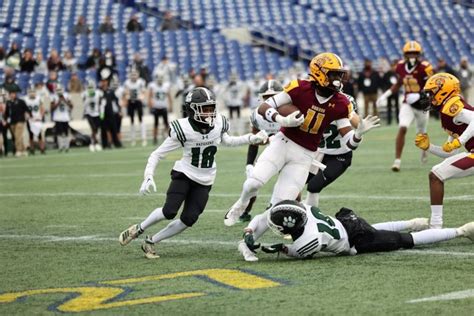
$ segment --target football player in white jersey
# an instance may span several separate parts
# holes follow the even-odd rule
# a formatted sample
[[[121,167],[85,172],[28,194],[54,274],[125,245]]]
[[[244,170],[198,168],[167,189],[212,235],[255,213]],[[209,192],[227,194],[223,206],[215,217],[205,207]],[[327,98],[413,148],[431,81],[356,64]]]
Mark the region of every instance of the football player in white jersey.
[[[100,89],[96,89],[95,85],[93,81],[89,81],[86,90],[82,94],[82,98],[84,106],[84,114],[90,126],[91,130],[91,144],[88,146],[91,152],[97,151],[101,151],[102,148],[98,141],[97,136],[101,124],[100,119],[100,100],[102,96],[102,92]]]
[[[45,145],[42,133],[45,109],[44,106],[43,101],[40,96],[36,94],[36,90],[32,87],[27,90],[27,97],[25,98],[25,102],[31,112],[31,116],[27,122],[27,126],[29,134],[30,144],[30,153],[33,154],[35,153],[35,147],[38,145],[42,154],[46,153],[45,152]]]
[[[314,206],[319,206],[319,193],[327,186],[343,174],[351,164],[353,152],[356,148],[351,148],[347,138],[341,135],[347,135],[347,131],[357,127],[361,118],[357,115],[358,107],[354,98],[347,94],[343,94],[349,99],[352,104],[353,111],[349,121],[345,121],[343,126],[340,122],[333,121],[325,131],[322,140],[319,145],[318,151],[315,160],[326,166],[324,170],[315,164],[312,165],[310,171],[307,181],[307,195],[305,203]]]
[[[323,214],[317,207],[313,207],[291,200],[283,200],[265,212],[268,225],[276,233],[281,236],[290,235],[293,242],[289,244],[276,244],[269,246],[262,246],[262,252],[277,253],[281,252],[291,257],[300,258],[310,258],[320,252],[331,253],[338,255],[354,255],[361,253],[392,251],[400,249],[409,249],[420,245],[431,244],[449,240],[459,237],[465,237],[474,241],[474,221],[457,228],[435,229],[428,229],[428,218],[416,218],[411,220],[386,222],[370,225],[363,219],[359,217],[350,209],[342,208],[334,217]],[[244,239],[239,244],[238,248],[246,261],[259,261],[255,254],[260,245],[255,243],[255,239],[259,237],[256,233],[248,229],[244,235]],[[412,232],[401,232],[406,230]]]
[[[195,223],[207,204],[210,191],[216,175],[216,169],[215,154],[219,145],[237,146],[251,143],[255,144],[265,142],[268,137],[264,131],[255,135],[251,134],[233,137],[228,135],[229,124],[226,118],[216,113],[216,99],[212,92],[206,88],[200,87],[192,90],[186,97],[186,106],[189,117],[176,120],[171,122],[169,136],[150,156],[144,172],[144,180],[140,189],[141,194],[150,193],[150,189],[157,190],[153,178],[156,166],[168,153],[179,148],[183,148],[183,157],[176,162],[171,172],[171,181],[164,206],[156,209],[141,223],[133,225],[119,235],[119,241],[121,245],[125,245],[136,238],[152,225],[165,219],[170,220],[175,218],[184,201],[184,207],[179,219],[174,220],[158,233],[150,237],[147,236],[142,246],[145,256],[150,259],[159,257],[154,248],[154,244],[180,233]]]
[[[59,152],[63,151],[68,152],[70,144],[69,131],[69,122],[71,119],[71,112],[73,105],[70,99],[68,94],[64,91],[62,86],[57,85],[55,92],[51,97],[51,103],[52,119],[55,123],[55,132],[57,139]]]
[[[131,121],[131,144],[133,147],[136,143],[135,138],[135,111],[137,114],[140,125],[142,142],[142,146],[146,146],[147,143],[146,138],[146,128],[144,123],[142,119],[143,115],[143,101],[146,91],[146,83],[143,79],[139,78],[138,72],[134,69],[130,73],[130,78],[126,80],[124,84],[125,92],[125,97],[127,100],[127,113],[130,117]]]
[[[275,122],[270,122],[258,113],[258,106],[253,108],[250,116],[250,120],[253,134],[257,134],[260,130],[264,130],[270,137],[276,134],[280,129],[280,124]],[[261,104],[267,99],[284,90],[280,83],[274,80],[267,80],[258,88],[258,103]],[[249,145],[247,154],[246,173],[247,178],[249,178],[253,169],[258,153],[258,145]],[[251,217],[250,212],[256,199],[256,195],[250,199],[249,204],[239,219],[243,222],[250,221]]]
[[[161,116],[164,124],[164,131],[169,129],[168,118],[168,111],[171,112],[172,110],[172,102],[170,92],[170,83],[164,81],[164,77],[161,73],[157,73],[156,76],[155,81],[148,83],[148,104],[151,113],[154,117],[153,140],[153,144],[156,145],[158,141],[157,139],[158,133],[159,119]]]

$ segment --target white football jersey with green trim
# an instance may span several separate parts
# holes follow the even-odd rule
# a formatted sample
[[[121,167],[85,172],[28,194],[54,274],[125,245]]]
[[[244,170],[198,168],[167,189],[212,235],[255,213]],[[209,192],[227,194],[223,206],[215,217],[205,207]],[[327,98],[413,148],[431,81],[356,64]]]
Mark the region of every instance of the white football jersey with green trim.
[[[338,254],[352,255],[356,253],[355,249],[350,247],[347,233],[343,225],[335,218],[326,215],[320,212],[318,208],[306,205],[308,220],[305,226],[303,234],[290,245],[286,245],[288,249],[287,256],[302,258],[310,257],[319,252],[328,252]]]
[[[40,97],[39,96],[35,96],[35,98],[31,99],[29,96],[24,99],[24,100],[26,104],[30,110],[32,114],[31,120],[41,120],[42,118],[40,110],[40,107],[42,102]]]

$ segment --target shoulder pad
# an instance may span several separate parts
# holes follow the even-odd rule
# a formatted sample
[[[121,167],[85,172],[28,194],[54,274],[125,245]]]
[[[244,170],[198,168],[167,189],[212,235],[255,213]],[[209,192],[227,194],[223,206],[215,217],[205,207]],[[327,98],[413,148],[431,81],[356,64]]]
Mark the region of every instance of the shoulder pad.
[[[175,120],[170,123],[170,136],[172,135],[171,132],[172,130],[176,136],[176,139],[179,141],[183,147],[186,140],[186,137],[184,132],[179,122],[179,120]]]
[[[443,106],[441,112],[444,114],[448,116],[453,117],[460,113],[461,111],[464,107],[464,105],[459,96],[457,96],[452,98],[444,105]]]
[[[299,87],[299,82],[296,78],[296,80],[292,80],[288,85],[284,87],[284,91],[287,92],[287,93],[296,88]]]

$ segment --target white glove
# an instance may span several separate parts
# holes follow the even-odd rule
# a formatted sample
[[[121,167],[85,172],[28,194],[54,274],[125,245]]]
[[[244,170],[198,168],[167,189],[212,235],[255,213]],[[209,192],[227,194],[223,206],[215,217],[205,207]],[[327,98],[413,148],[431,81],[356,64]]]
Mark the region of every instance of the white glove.
[[[296,111],[292,113],[285,117],[284,117],[279,114],[275,117],[275,122],[279,123],[282,127],[297,127],[301,125],[304,121],[305,117],[301,113],[300,111]],[[301,116],[297,118],[298,115],[302,115]]]
[[[246,171],[245,169],[246,177],[249,178],[252,173],[252,172],[254,168],[254,166],[250,164],[246,165]]]
[[[367,117],[360,121],[360,122],[354,133],[357,138],[360,139],[362,138],[362,135],[366,133],[372,129],[380,126],[380,118],[376,116],[368,115]]]
[[[256,134],[255,135],[253,134],[249,136],[249,143],[253,145],[266,143],[268,139],[268,135],[263,129]]]
[[[149,175],[147,176],[146,176],[140,188],[140,190],[139,192],[143,195],[147,195],[145,194],[151,193],[150,188],[153,188],[154,193],[155,192],[157,191],[155,182],[154,181],[153,176]]]
[[[388,97],[390,97],[392,95],[392,91],[390,89],[386,91],[377,99],[376,104],[377,107],[381,107],[386,106]]]

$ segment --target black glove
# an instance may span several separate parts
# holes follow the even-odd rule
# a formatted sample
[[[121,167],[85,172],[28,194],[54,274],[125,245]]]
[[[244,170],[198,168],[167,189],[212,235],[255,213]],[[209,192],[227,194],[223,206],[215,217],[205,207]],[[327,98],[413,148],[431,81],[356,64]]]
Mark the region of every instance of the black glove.
[[[258,248],[260,248],[260,244],[255,244],[255,243],[254,239],[253,234],[249,233],[244,233],[244,235],[243,237],[245,242],[247,246],[251,251],[255,253]]]
[[[268,253],[278,253],[282,251],[283,251],[284,247],[285,247],[284,244],[280,243],[279,244],[275,244],[268,246],[262,246],[261,248],[263,252]]]

